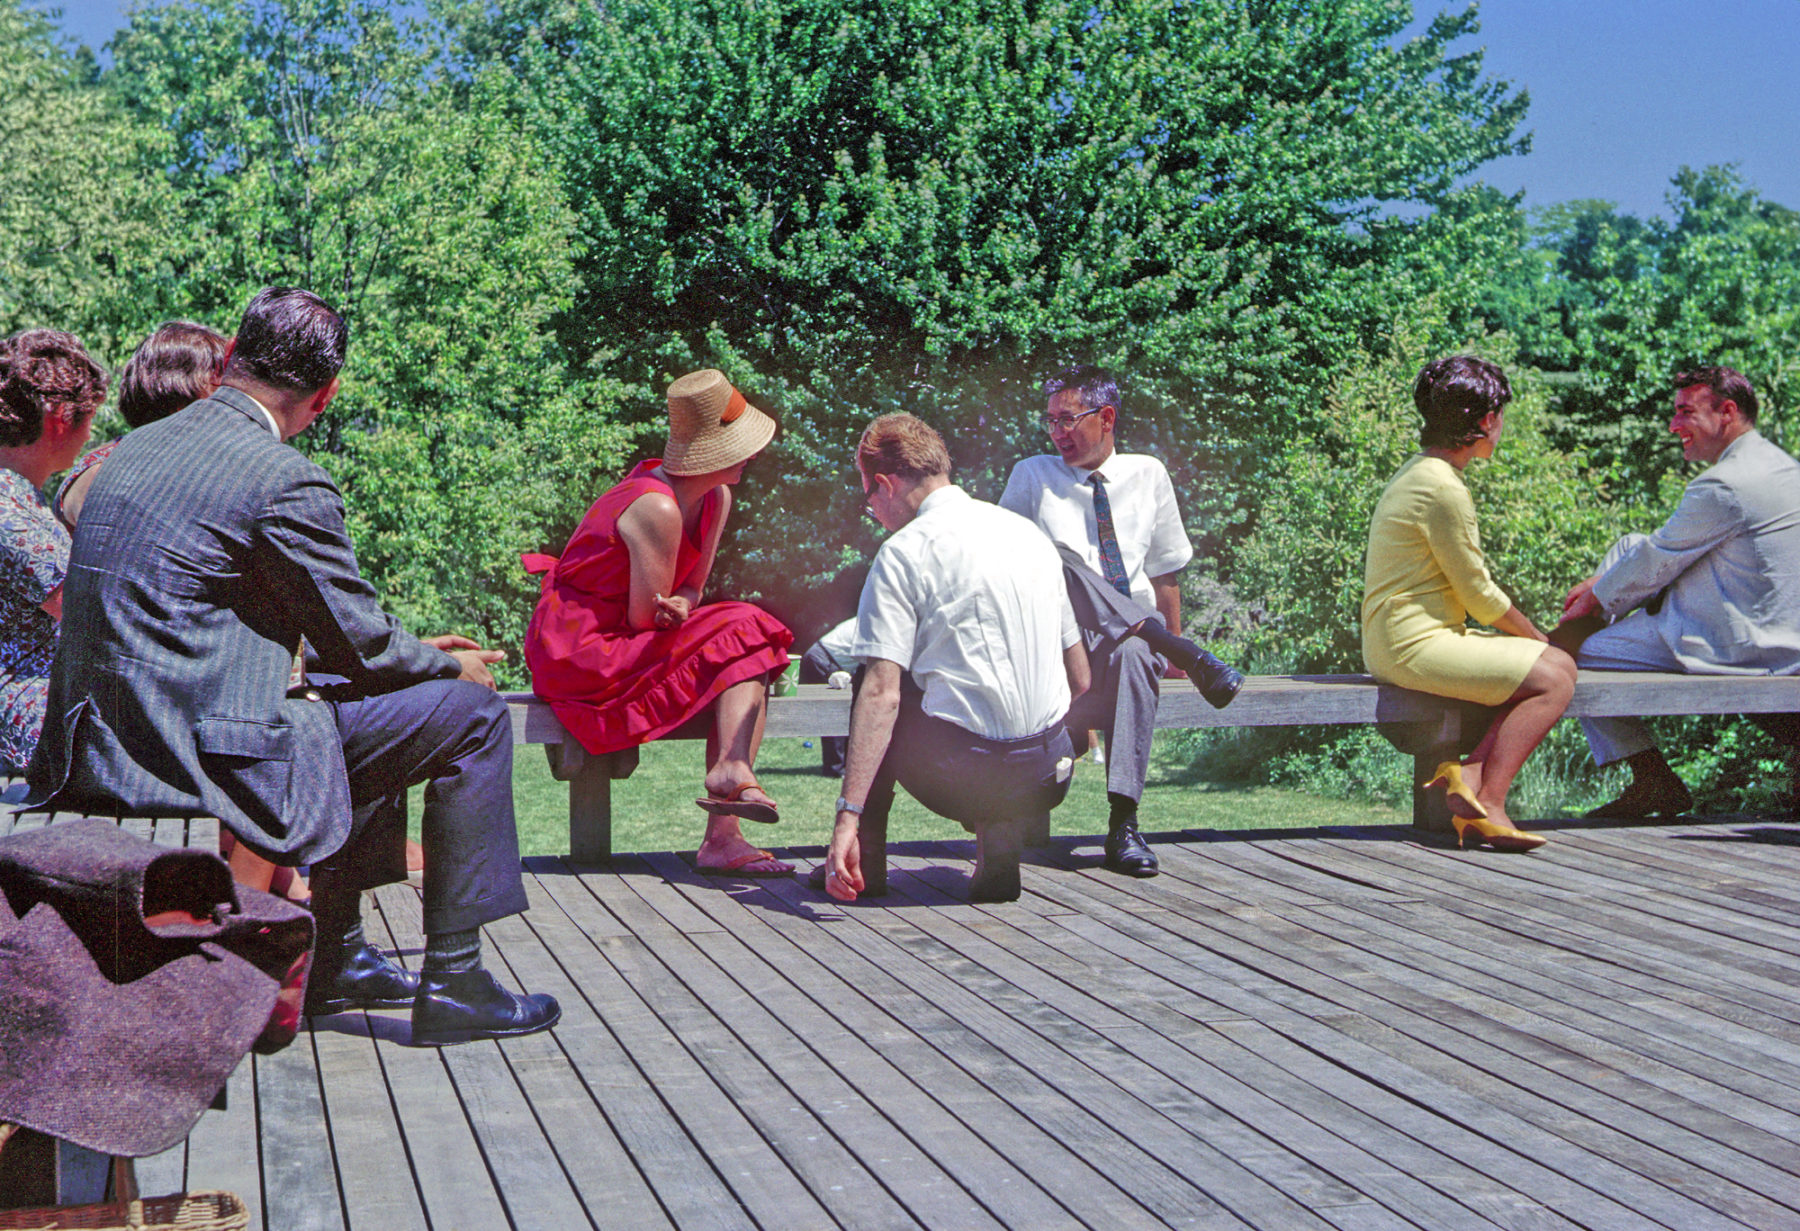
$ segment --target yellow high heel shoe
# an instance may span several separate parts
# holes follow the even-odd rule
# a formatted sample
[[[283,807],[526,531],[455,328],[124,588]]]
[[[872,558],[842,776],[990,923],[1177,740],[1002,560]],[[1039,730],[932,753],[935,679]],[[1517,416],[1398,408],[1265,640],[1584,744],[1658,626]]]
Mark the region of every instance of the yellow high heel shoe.
[[[1453,814],[1451,819],[1458,838],[1458,849],[1465,848],[1468,831],[1473,830],[1477,838],[1476,847],[1485,843],[1497,851],[1519,852],[1530,851],[1545,844],[1548,840],[1544,835],[1518,830],[1510,825],[1505,826],[1485,818],[1466,818]]]
[[[1437,766],[1433,777],[1423,784],[1423,789],[1429,790],[1441,786],[1445,789],[1446,803],[1454,819],[1485,819],[1488,814],[1463,781],[1461,763],[1457,761],[1444,761]]]

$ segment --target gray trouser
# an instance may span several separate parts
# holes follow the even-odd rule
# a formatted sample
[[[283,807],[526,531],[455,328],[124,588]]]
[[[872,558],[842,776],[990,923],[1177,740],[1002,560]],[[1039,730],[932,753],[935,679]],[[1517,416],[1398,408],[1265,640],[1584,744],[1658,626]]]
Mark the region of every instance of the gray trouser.
[[[1145,784],[1162,674],[1167,663],[1141,640],[1128,635],[1130,629],[1148,618],[1163,623],[1161,615],[1129,596],[1120,594],[1071,550],[1059,545],[1069,597],[1086,646],[1093,675],[1091,687],[1071,708],[1066,725],[1073,731],[1102,729],[1107,741],[1107,791],[1136,801],[1141,798]]]
[[[1663,639],[1654,618],[1641,608],[1623,616],[1586,638],[1576,655],[1579,667],[1604,670],[1686,671]],[[1605,765],[1656,747],[1646,722],[1635,717],[1580,718],[1596,764]],[[1599,572],[1604,573],[1627,551],[1648,538],[1641,534],[1628,534],[1620,538],[1603,557]]]

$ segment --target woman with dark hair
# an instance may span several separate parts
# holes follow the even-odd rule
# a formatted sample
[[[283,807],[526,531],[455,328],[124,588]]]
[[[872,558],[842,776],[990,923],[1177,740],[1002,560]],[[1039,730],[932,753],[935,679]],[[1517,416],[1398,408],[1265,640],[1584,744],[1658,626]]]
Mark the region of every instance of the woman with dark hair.
[[[0,772],[22,773],[32,756],[44,720],[47,685],[61,615],[62,583],[69,564],[70,538],[39,494],[51,476],[73,464],[89,438],[92,416],[106,395],[106,376],[73,335],[59,331],[34,328],[0,342]]]
[[[129,427],[135,428],[168,416],[212,394],[218,386],[230,339],[207,326],[187,321],[165,322],[138,347],[119,374],[118,409]],[[50,504],[54,514],[72,531],[78,519],[80,508],[102,462],[110,455],[118,442],[114,440],[86,455],[67,475]]]
[[[1508,791],[1519,769],[1566,709],[1572,695],[1577,668],[1493,582],[1480,546],[1473,503],[1460,475],[1472,460],[1492,458],[1501,437],[1511,387],[1499,367],[1474,357],[1456,356],[1425,365],[1414,384],[1414,403],[1422,418],[1421,451],[1406,462],[1385,489],[1373,514],[1366,557],[1361,639],[1365,665],[1379,681],[1499,708],[1499,714],[1467,760],[1443,762],[1427,786],[1443,788],[1461,846],[1470,835],[1500,850],[1531,850],[1546,839],[1516,829],[1505,810]],[[1468,615],[1492,628],[1468,627]]]
[[[595,502],[559,557],[525,556],[528,572],[548,572],[523,647],[535,691],[590,754],[627,749],[670,734],[703,729],[708,741],[704,796],[696,801],[708,818],[695,863],[703,874],[785,877],[794,868],[746,841],[739,819],[774,823],[779,809],[753,775],[766,715],[766,682],[787,665],[792,633],[776,619],[748,602],[701,602],[731,507],[731,488],[777,430],[774,420],[750,403],[715,369],[681,376],[668,390],[669,432],[664,456],[640,464]]]

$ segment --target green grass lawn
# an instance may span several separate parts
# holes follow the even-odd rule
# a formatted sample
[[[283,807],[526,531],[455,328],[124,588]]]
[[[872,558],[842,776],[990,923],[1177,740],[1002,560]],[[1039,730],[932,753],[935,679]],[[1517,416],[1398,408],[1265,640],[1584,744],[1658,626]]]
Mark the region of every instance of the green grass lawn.
[[[1255,829],[1342,824],[1396,824],[1409,822],[1411,814],[1378,805],[1331,800],[1273,788],[1223,789],[1188,779],[1187,757],[1159,743],[1140,811],[1140,824],[1148,832],[1189,828]],[[702,792],[704,744],[683,739],[646,745],[634,776],[614,784],[613,849],[621,852],[695,849],[702,835],[703,815],[693,802]],[[768,740],[759,758],[758,777],[781,806],[783,819],[777,826],[743,825],[752,842],[778,847],[822,845],[828,842],[839,783],[820,774],[817,741]],[[567,853],[567,786],[551,778],[542,748],[517,747],[514,780],[521,851],[525,855]],[[1085,759],[1079,762],[1068,799],[1051,817],[1055,835],[1102,835],[1106,828],[1105,770]],[[890,823],[891,841],[961,838],[962,827],[931,814],[901,790]]]

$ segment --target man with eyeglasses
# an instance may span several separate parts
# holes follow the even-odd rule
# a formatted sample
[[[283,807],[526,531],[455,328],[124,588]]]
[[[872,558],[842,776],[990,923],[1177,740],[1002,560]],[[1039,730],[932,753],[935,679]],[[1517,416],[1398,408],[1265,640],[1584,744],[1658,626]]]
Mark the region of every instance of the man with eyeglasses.
[[[865,664],[851,714],[846,765],[829,852],[812,883],[844,902],[887,892],[885,846],[888,816],[897,783],[929,810],[960,823],[976,836],[977,858],[969,889],[971,902],[1015,901],[1021,892],[1019,860],[1028,823],[1047,817],[1066,795],[1073,759],[1063,716],[1086,685],[1087,659],[1052,549],[1027,521],[971,497],[950,481],[951,458],[939,433],[912,415],[890,413],[869,424],[857,447],[857,466],[868,511],[890,534],[875,556],[863,589],[850,651]]]
[[[1089,655],[1092,686],[1069,712],[1070,731],[1103,730],[1107,747],[1109,830],[1105,845],[1105,867],[1124,875],[1156,876],[1159,862],[1139,833],[1137,811],[1146,778],[1161,677],[1172,667],[1187,675],[1215,708],[1229,704],[1242,684],[1242,674],[1180,635],[1179,572],[1193,556],[1166,468],[1153,456],[1116,452],[1115,437],[1120,401],[1116,378],[1103,369],[1085,365],[1065,370],[1045,383],[1048,408],[1041,421],[1057,452],[1021,460],[1014,468],[999,504],[1035,522],[1060,548],[1067,588]]]

